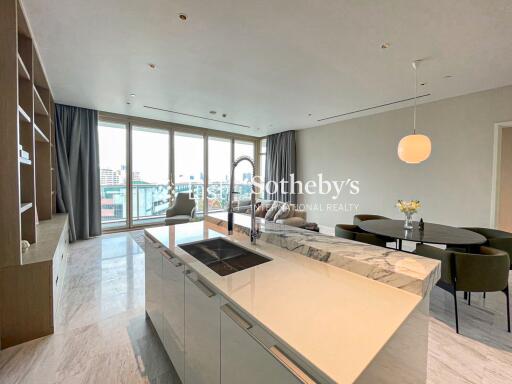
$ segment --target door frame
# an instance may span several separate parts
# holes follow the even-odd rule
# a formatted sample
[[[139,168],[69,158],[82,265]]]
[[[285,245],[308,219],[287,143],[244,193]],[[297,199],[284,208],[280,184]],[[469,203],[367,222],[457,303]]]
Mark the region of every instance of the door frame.
[[[493,156],[492,183],[491,201],[490,228],[496,228],[499,221],[499,203],[500,199],[501,167],[502,138],[503,128],[512,128],[512,121],[494,123],[494,133]]]

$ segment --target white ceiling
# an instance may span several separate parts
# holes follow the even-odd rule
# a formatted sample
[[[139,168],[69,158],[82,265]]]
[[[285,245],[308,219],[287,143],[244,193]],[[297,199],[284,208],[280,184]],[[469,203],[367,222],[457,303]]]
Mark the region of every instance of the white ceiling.
[[[336,121],[317,122],[322,118],[414,96],[414,83],[411,62],[418,58],[427,58],[419,69],[419,82],[428,82],[419,92],[433,94],[423,101],[430,101],[486,89],[512,84],[512,1],[508,0],[367,0],[219,0],[215,1],[193,0],[23,0],[56,101],[101,110],[259,136],[283,130],[311,127]],[[248,128],[146,109],[145,105],[246,125]],[[177,17],[182,12],[189,16],[185,23]],[[387,50],[379,48],[384,41],[392,44]],[[401,103],[388,108],[400,108],[409,104]],[[156,63],[157,69],[151,70],[147,63]],[[219,112],[214,116],[209,114],[210,109]],[[446,80],[444,75],[455,75]]]

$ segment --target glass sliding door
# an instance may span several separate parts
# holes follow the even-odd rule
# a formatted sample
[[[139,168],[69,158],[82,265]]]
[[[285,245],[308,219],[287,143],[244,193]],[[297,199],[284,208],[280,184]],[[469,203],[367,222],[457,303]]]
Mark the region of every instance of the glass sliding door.
[[[196,213],[200,214],[204,213],[204,192],[205,188],[204,169],[204,140],[203,135],[180,132],[175,132],[174,137],[174,183],[175,193],[192,193],[196,203]]]
[[[166,211],[169,206],[170,146],[170,135],[169,130],[133,125],[132,127],[131,148],[131,199],[132,225],[139,225],[163,222],[165,217]]]
[[[126,227],[128,226],[127,214],[128,210],[127,191],[127,146],[128,130],[126,124],[100,121],[98,125],[100,172],[101,206],[101,220],[103,229],[112,229]]]
[[[231,151],[232,139],[213,137],[208,137],[208,185],[207,196],[208,212],[227,210],[228,204],[228,198],[230,178],[231,156]]]

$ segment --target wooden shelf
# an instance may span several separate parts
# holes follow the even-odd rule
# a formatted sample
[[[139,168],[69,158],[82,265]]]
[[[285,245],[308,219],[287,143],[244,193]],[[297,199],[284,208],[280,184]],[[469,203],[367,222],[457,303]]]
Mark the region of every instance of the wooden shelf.
[[[20,213],[23,213],[29,209],[32,208],[33,204],[34,203],[28,202],[30,203],[21,203],[20,208]]]
[[[21,106],[18,105],[18,110],[21,120],[30,123],[31,121],[31,120],[29,116],[24,110]]]
[[[31,160],[20,157],[19,156],[19,161],[21,164],[28,165],[32,165],[32,161]]]
[[[18,52],[17,58],[18,56],[18,72],[19,78],[30,80],[30,75],[25,64],[22,59],[19,53]]]
[[[49,139],[47,137],[40,129],[36,124],[34,124],[35,136],[35,140],[39,142],[44,142],[49,143]]]
[[[47,116],[48,116],[48,112],[40,95],[36,87],[34,85],[34,107],[35,113],[40,115]]]

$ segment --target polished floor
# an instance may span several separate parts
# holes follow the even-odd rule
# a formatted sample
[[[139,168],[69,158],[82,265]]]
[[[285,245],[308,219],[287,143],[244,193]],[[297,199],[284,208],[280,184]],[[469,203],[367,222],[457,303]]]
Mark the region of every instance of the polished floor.
[[[0,384],[99,383],[180,383],[175,372],[151,326],[145,321],[144,308],[144,253],[134,240],[141,241],[140,232],[134,236],[127,232],[103,236],[96,239],[72,244],[67,273],[65,277],[63,295],[56,323],[56,334],[0,351]],[[489,294],[484,302],[481,295],[474,295],[471,307],[459,300],[461,336],[456,334],[453,327],[453,302],[451,296],[436,287],[431,295],[431,315],[429,345],[428,384],[450,383],[499,384],[512,382],[512,335],[506,332],[505,297],[502,293]]]

